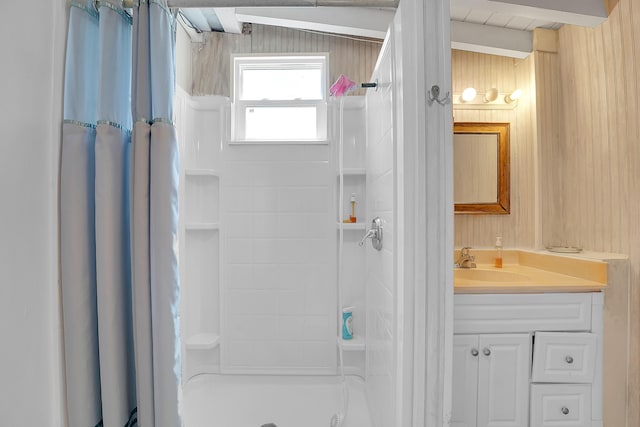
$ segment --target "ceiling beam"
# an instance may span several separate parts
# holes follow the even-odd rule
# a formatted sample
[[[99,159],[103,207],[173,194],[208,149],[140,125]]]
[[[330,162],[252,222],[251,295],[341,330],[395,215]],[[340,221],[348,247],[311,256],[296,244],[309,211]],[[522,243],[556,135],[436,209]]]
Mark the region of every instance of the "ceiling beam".
[[[229,7],[320,7],[324,6],[331,7],[344,7],[397,8],[399,0],[168,0],[167,2],[169,7],[184,8],[206,8]]]
[[[395,10],[388,10],[364,8],[320,7],[311,9],[299,8],[236,8],[236,17],[239,21],[259,24],[294,28],[365,37],[384,39],[390,22],[395,14]]]
[[[241,33],[244,22],[355,36],[383,39],[395,12],[393,7],[399,0],[167,0],[171,6],[190,7],[215,7],[215,11],[226,33]],[[466,8],[529,18],[543,21],[564,23],[583,26],[596,26],[607,19],[607,13],[601,0],[451,0],[452,7]],[[519,58],[527,57],[533,49],[533,36],[532,32],[452,20],[451,25],[451,48]],[[184,14],[193,21],[200,21],[204,16],[196,10],[186,9]],[[206,30],[206,25],[193,23]],[[392,6],[384,9],[375,6]]]
[[[225,32],[230,33],[238,34],[242,33],[242,22],[238,19],[236,15],[235,8],[215,8],[215,12]]]
[[[383,39],[394,15],[394,11],[359,8],[344,9],[340,8],[322,7],[313,9],[295,8],[236,8],[236,17],[237,21],[268,25],[310,30],[325,32]],[[457,49],[518,58],[526,58],[532,50],[533,36],[531,32],[456,21],[451,21],[451,47]]]
[[[531,31],[524,31],[458,21],[451,21],[451,48],[482,53],[512,57],[517,58],[525,58],[531,53],[533,46],[533,36]]]
[[[472,9],[480,9],[489,12],[506,14],[525,17],[544,21],[555,22],[590,27],[594,27],[605,21],[608,16],[602,0],[478,0],[451,0],[451,6]]]
[[[571,15],[595,18],[599,20],[604,18],[606,20],[607,16],[607,12],[604,4],[602,0],[564,0],[560,1],[556,0],[488,0],[493,2],[536,9],[549,11],[550,14],[563,13]]]
[[[185,18],[194,26],[201,31],[211,31],[211,28],[206,18],[201,9],[186,9],[181,11]]]
[[[316,7],[316,0],[167,0],[167,5],[170,7],[183,8],[205,8],[209,7],[218,8],[248,7],[255,7],[259,6],[270,7],[280,7],[284,6],[291,7]]]

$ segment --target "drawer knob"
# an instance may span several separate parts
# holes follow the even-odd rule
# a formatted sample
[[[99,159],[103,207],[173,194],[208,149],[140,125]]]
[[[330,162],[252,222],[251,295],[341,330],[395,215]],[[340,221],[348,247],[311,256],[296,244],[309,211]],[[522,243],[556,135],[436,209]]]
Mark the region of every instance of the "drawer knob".
[[[569,410],[567,407],[563,407],[562,406],[561,411],[564,415],[568,415],[570,411]]]
[[[491,354],[491,350],[488,348],[484,348],[483,350],[483,354],[486,356],[490,356]]]
[[[473,348],[471,351],[471,355],[475,357],[479,355],[479,351],[477,349]]]
[[[571,364],[575,361],[574,360],[572,356],[569,355],[565,357],[565,360],[567,364]]]

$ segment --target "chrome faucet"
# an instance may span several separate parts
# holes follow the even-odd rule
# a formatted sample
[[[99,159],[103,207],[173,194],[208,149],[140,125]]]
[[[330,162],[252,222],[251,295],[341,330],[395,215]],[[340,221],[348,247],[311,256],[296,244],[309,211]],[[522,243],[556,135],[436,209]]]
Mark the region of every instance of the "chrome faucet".
[[[461,249],[460,256],[453,267],[460,268],[476,268],[475,256],[471,255],[469,251],[472,247],[464,247]]]

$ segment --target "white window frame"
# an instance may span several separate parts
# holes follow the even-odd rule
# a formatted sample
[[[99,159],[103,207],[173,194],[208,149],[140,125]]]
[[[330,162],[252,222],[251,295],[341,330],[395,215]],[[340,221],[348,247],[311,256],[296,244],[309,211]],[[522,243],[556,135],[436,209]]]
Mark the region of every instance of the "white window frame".
[[[232,142],[295,143],[327,143],[328,125],[327,105],[329,57],[328,53],[297,53],[295,54],[234,54],[231,61],[232,71],[232,102],[231,115],[232,121],[231,136]],[[241,92],[242,84],[242,71],[249,69],[300,69],[301,65],[321,69],[321,99],[313,100],[294,99],[290,100],[242,100]],[[309,139],[280,139],[276,140],[266,139],[247,139],[246,134],[246,117],[245,113],[248,108],[273,107],[304,107],[307,106],[316,107],[316,137]]]

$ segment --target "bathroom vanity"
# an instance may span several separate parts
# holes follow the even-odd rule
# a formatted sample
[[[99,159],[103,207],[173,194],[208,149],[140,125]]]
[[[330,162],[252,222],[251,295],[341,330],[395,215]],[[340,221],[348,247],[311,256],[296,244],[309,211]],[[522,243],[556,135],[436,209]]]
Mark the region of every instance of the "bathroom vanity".
[[[596,261],[545,259],[543,255],[512,250],[511,259],[503,269],[495,269],[481,259],[477,269],[456,270],[454,305],[453,384],[452,427],[481,427],[490,426],[513,427],[558,427],[562,426],[603,427],[603,290],[606,286],[606,263]]]

